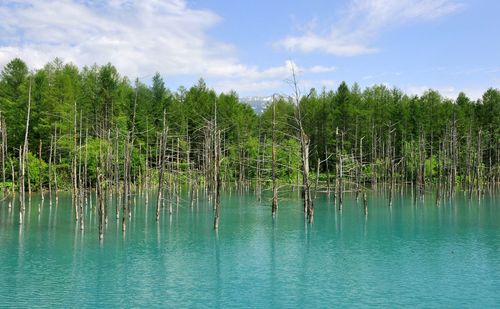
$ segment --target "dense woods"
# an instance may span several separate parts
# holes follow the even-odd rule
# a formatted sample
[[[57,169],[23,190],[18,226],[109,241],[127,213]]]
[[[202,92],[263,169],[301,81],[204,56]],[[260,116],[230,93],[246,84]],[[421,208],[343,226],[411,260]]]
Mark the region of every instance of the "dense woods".
[[[112,211],[105,200],[114,197],[117,201],[115,215],[122,218],[122,227],[125,232],[133,196],[155,192],[156,220],[161,207],[168,207],[170,214],[183,189],[189,196],[191,206],[201,190],[213,202],[215,218],[213,227],[217,228],[220,191],[227,187],[254,191],[260,196],[263,189],[273,190],[272,213],[276,213],[278,191],[284,187],[302,188],[305,196],[305,212],[312,218],[312,201],[319,190],[331,193],[338,207],[342,208],[344,192],[353,191],[357,199],[364,196],[367,189],[382,187],[388,192],[389,206],[396,191],[404,187],[413,189],[416,197],[430,191],[436,194],[436,202],[461,190],[472,196],[480,196],[485,190],[496,190],[500,180],[500,90],[488,89],[479,100],[472,100],[462,93],[453,101],[430,89],[421,96],[410,96],[382,85],[362,89],[356,84],[350,86],[343,82],[337,89],[312,89],[306,93],[300,93],[300,79],[290,89],[290,95],[275,95],[262,114],[256,114],[251,106],[241,103],[236,92],[216,93],[201,80],[190,88],[168,89],[160,74],[155,74],[150,85],[122,76],[112,64],[80,68],[57,59],[34,72],[20,59],[14,59],[3,67],[0,78],[0,96],[1,188],[4,201],[13,201],[19,191],[22,201],[24,192],[42,191],[47,194],[51,205],[59,190],[72,190],[76,221],[82,218],[89,194],[97,194],[100,230]]]

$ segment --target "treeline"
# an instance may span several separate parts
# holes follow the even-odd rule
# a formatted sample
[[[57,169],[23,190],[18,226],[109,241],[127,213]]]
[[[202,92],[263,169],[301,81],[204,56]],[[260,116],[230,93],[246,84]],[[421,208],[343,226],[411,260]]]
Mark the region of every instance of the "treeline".
[[[302,161],[300,125],[309,145],[307,159],[312,171],[311,187],[339,193],[384,183],[393,186],[411,184],[420,192],[425,192],[427,184],[438,185],[441,194],[454,192],[459,189],[477,192],[497,186],[500,176],[500,90],[488,89],[479,100],[472,100],[462,93],[454,100],[442,97],[438,92],[430,90],[420,96],[411,96],[382,85],[361,89],[355,84],[350,87],[343,82],[336,90],[312,90],[299,96],[276,96],[261,114],[256,114],[250,106],[241,103],[236,92],[216,93],[201,80],[190,88],[168,89],[159,73],[154,76],[150,85],[122,76],[112,64],[80,68],[57,59],[32,72],[21,59],[14,59],[3,67],[0,78],[0,121],[2,185],[6,192],[19,186],[23,161],[21,157],[27,136],[26,179],[29,190],[68,189],[76,187],[93,188],[99,182],[122,184],[128,180],[135,186],[148,186],[156,190],[159,182],[165,182],[166,189],[171,176],[181,183],[197,183],[201,186],[214,176],[213,148],[219,134],[220,162],[220,181],[222,185],[254,186],[257,191],[270,184],[274,174],[280,185],[287,183],[302,186]],[[29,127],[27,132],[28,104],[30,103]]]

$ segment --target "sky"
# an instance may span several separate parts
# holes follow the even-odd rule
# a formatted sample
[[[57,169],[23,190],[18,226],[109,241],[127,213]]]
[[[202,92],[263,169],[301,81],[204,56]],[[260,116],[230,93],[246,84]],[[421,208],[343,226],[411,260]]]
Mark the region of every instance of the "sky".
[[[479,98],[487,88],[500,88],[500,1],[496,0],[256,0],[249,1],[210,0],[0,0],[0,68],[17,56],[22,59],[33,69],[40,68],[57,57],[80,66],[111,63],[132,80],[138,78],[148,85],[156,71],[162,75],[168,88],[175,90],[180,86],[190,87],[202,77],[209,87],[219,92],[234,90],[241,96],[265,96],[277,93],[291,93],[290,82],[292,67],[296,70],[299,89],[304,93],[313,87],[317,89],[335,89],[344,80],[350,85],[356,82],[362,87],[380,84],[398,88],[409,94],[420,94],[431,88],[439,91],[446,97],[455,98],[461,90],[474,99]]]

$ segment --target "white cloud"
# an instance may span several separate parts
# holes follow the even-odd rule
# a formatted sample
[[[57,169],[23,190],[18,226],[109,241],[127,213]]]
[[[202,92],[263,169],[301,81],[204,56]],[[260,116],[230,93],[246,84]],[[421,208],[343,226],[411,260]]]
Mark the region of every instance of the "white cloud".
[[[274,45],[290,50],[305,52],[320,52],[342,56],[350,56],[373,53],[379,49],[370,45],[383,30],[390,27],[412,22],[437,18],[456,11],[463,6],[455,0],[352,0],[348,6],[340,12],[338,21],[329,26],[326,31],[317,31],[316,20],[307,27],[304,33],[297,35],[291,35],[279,41]]]
[[[336,88],[339,84],[338,80],[328,79],[315,80],[311,79],[307,79],[305,80],[301,80],[300,86],[302,87],[302,91],[303,93],[307,93],[309,89],[314,88],[319,91],[321,91],[323,87],[327,89],[332,89]]]
[[[249,79],[277,78],[283,78],[291,76],[292,68],[297,72],[303,71],[303,69],[299,67],[296,63],[288,59],[282,66],[272,67],[264,69],[260,69],[257,67],[242,67],[240,72],[238,72],[238,76],[244,76]]]
[[[410,85],[403,89],[407,94],[412,95],[416,95],[420,96],[430,89],[435,90],[439,92],[443,97],[454,100],[457,98],[460,92],[464,92],[468,97],[474,100],[481,98],[484,93],[488,88],[483,87],[471,88],[459,89],[453,86],[447,86],[431,87],[423,85],[419,86],[420,85]]]
[[[275,92],[279,89],[283,88],[283,80],[271,80],[267,79],[263,80],[234,79],[233,79],[228,79],[215,82],[215,88],[221,91],[227,92],[233,90],[237,90],[242,93],[261,94],[267,94]]]
[[[71,61],[78,65],[112,62],[124,73],[132,77],[153,73],[157,71],[170,75],[180,74],[225,75],[242,68],[234,54],[235,47],[209,38],[208,30],[216,25],[222,18],[209,10],[197,10],[189,8],[183,0],[168,0],[122,1],[118,0],[96,1],[60,1],[24,0],[0,5],[0,30],[3,34],[0,43],[0,65],[15,57],[22,57],[30,66],[39,67],[56,57],[60,57],[67,61]]]
[[[330,67],[326,66],[316,65],[307,68],[298,66],[295,62],[288,60],[281,66],[272,67],[265,69],[260,69],[256,67],[241,67],[239,71],[235,71],[232,79],[225,79],[217,82],[215,87],[223,91],[237,90],[254,93],[263,92],[272,92],[282,88],[288,89],[287,85],[292,75],[292,67],[298,78],[310,73],[315,74],[332,72],[337,69],[332,66]],[[322,80],[308,79],[306,80],[300,80],[300,85],[304,87],[317,87],[328,86],[332,84],[332,80]]]
[[[0,30],[6,34],[0,45],[0,64],[4,64],[15,57],[22,57],[30,65],[38,69],[56,56],[81,66],[96,63],[113,62],[124,74],[134,77],[159,71],[168,75],[185,74],[210,75],[227,75],[242,68],[234,55],[234,47],[209,37],[207,31],[222,19],[211,11],[189,9],[184,1],[176,0],[158,1],[154,0],[138,1],[124,1],[110,0],[101,2],[51,1],[32,0],[18,2],[18,4],[8,4],[0,6]]]
[[[315,65],[309,69],[309,72],[314,73],[327,73],[331,72],[336,71],[337,68],[334,66],[327,66]]]
[[[282,65],[263,68],[242,63],[237,56],[236,46],[216,40],[208,32],[220,23],[222,18],[210,10],[189,8],[186,0],[53,0],[8,0],[0,2],[0,67],[16,57],[23,59],[32,68],[39,69],[56,57],[79,66],[105,63],[110,62],[118,68],[119,72],[131,78],[149,78],[157,71],[169,78],[183,76],[207,78],[217,90],[234,90],[246,92],[275,91],[284,85],[283,81],[291,76],[291,69],[293,66],[297,74],[306,73],[314,74],[332,72],[336,68],[318,65],[307,68],[300,67],[291,60],[285,61]]]

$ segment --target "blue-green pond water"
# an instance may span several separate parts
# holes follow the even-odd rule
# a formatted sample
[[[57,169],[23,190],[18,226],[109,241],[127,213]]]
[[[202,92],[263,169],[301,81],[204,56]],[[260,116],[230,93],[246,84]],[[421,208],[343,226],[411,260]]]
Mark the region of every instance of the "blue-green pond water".
[[[192,209],[183,198],[172,216],[164,208],[159,224],[155,220],[154,200],[147,207],[140,198],[134,205],[125,235],[121,230],[121,221],[114,220],[114,205],[110,209],[109,223],[105,227],[104,241],[99,243],[95,209],[87,209],[83,233],[75,222],[69,196],[62,195],[57,206],[49,207],[47,196],[39,214],[40,197],[34,196],[26,211],[24,225],[19,225],[17,204],[11,211],[5,203],[0,205],[0,306],[5,307],[184,307],[204,308],[223,307],[294,308],[341,307],[464,307],[489,308],[500,307],[500,198],[486,195],[481,201],[469,200],[461,195],[436,207],[432,196],[414,204],[410,196],[396,196],[393,206],[389,208],[384,193],[369,193],[369,215],[364,217],[362,207],[348,194],[342,212],[338,211],[328,196],[318,195],[313,225],[305,224],[299,196],[295,193],[285,194],[279,204],[278,216],[272,220],[269,199],[266,195],[260,204],[252,193],[240,195],[223,195],[219,232],[212,230],[213,214],[210,205],[202,200]]]

